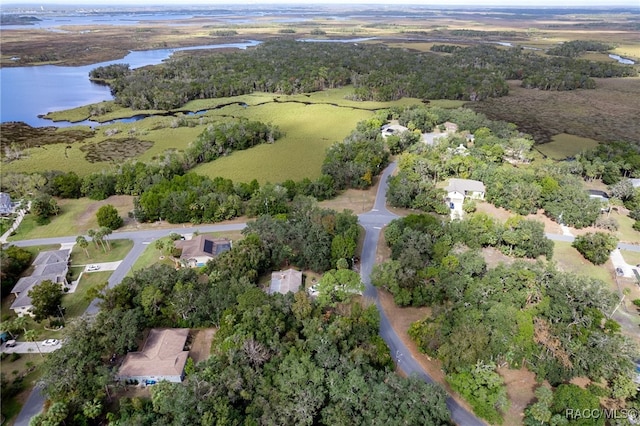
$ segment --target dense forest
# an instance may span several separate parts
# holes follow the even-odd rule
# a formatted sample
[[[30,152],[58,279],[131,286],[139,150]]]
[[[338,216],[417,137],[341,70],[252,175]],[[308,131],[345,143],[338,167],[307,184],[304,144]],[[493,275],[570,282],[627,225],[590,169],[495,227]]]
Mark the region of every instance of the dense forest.
[[[127,72],[121,64],[92,70],[91,76],[95,78],[108,78],[117,103],[135,109],[174,109],[194,99],[234,96],[258,91],[287,94],[305,93],[350,85],[354,86],[353,99],[386,101],[409,97],[428,99],[450,99],[475,101],[506,95],[508,91],[506,80],[522,80],[525,87],[549,90],[565,90],[596,87],[593,78],[631,76],[637,74],[632,67],[610,63],[579,60],[567,57],[546,57],[517,48],[505,49],[487,45],[481,45],[451,50],[452,54],[421,53],[383,46],[340,43],[311,43],[279,40],[266,42],[253,49],[230,53],[212,52],[206,55],[172,60],[160,65]]]
[[[444,227],[431,215],[411,215],[391,223],[385,231],[385,239],[391,250],[391,259],[374,267],[372,283],[391,292],[399,305],[432,306],[432,315],[411,325],[409,333],[423,352],[440,360],[446,372],[449,384],[471,404],[476,414],[494,424],[499,424],[508,405],[503,379],[496,371],[499,365],[517,368],[524,366],[535,373],[538,379],[569,392],[577,400],[582,389],[574,386],[566,390],[561,386],[575,377],[588,377],[594,382],[589,388],[589,410],[600,407],[599,397],[608,397],[603,403],[608,408],[638,405],[633,363],[638,347],[620,332],[620,325],[607,316],[616,304],[616,298],[600,280],[556,271],[552,263],[520,261],[489,268],[479,251],[482,247],[498,245],[505,254],[535,257],[542,255],[550,259],[553,244],[544,237],[543,224],[516,218],[502,225],[483,214],[475,214],[468,220],[451,222]],[[527,424],[545,424],[537,410],[529,410]],[[548,416],[559,414],[566,420],[566,413],[554,406]]]

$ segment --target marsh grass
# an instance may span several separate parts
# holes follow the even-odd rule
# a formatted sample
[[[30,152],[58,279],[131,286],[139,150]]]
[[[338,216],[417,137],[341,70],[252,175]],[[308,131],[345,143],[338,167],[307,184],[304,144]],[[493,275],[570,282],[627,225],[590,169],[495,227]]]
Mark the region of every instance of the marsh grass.
[[[553,136],[551,142],[546,143],[544,144],[536,145],[536,149],[543,154],[548,157],[555,160],[563,160],[567,158],[575,157],[575,155],[583,151],[595,148],[598,144],[598,142],[592,139],[582,137],[563,133]]]

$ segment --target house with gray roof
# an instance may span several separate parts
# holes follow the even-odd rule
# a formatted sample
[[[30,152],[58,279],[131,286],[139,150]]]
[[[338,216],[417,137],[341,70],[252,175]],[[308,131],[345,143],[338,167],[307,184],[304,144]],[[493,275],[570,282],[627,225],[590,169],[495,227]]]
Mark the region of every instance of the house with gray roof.
[[[445,200],[451,211],[451,218],[454,219],[463,217],[464,213],[463,208],[463,204],[466,198],[483,200],[484,198],[486,190],[484,184],[480,181],[467,179],[451,178],[448,185],[445,189],[447,193]]]
[[[33,306],[30,298],[28,295],[29,291],[44,281],[49,280],[54,283],[57,283],[63,287],[68,284],[66,277],[68,270],[68,266],[71,250],[69,249],[40,252],[32,264],[34,270],[30,276],[20,278],[11,291],[15,295],[15,299],[10,307],[20,317],[27,315],[33,316],[32,311]]]
[[[289,270],[275,271],[272,274],[270,286],[268,293],[271,294],[277,293],[286,294],[289,292],[296,293],[302,285],[302,272],[290,268]]]

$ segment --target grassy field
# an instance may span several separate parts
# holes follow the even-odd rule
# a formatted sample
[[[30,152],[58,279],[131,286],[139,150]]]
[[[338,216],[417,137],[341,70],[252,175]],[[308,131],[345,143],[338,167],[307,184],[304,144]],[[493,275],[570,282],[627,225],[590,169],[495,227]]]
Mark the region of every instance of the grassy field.
[[[563,160],[567,158],[573,157],[577,154],[583,151],[595,148],[598,144],[598,142],[592,139],[582,137],[563,133],[564,134],[558,134],[553,136],[551,142],[536,146],[535,148],[545,156],[555,160]]]
[[[5,417],[5,424],[10,425],[19,412],[22,406],[26,400],[32,388],[41,376],[41,372],[38,366],[41,365],[45,358],[39,354],[20,354],[18,358],[13,360],[10,356],[2,360],[2,373],[10,382],[14,382],[17,378],[22,377],[22,388],[23,390],[13,397],[2,401],[1,408],[2,415]]]
[[[609,285],[611,289],[615,288],[615,284],[612,273],[612,266],[609,260],[603,265],[597,266],[583,258],[581,254],[567,242],[554,241],[554,254],[553,258],[556,263],[559,270],[572,273],[579,275],[583,275],[602,280]]]
[[[71,318],[77,317],[83,314],[91,302],[85,299],[90,288],[103,283],[107,281],[112,272],[110,271],[97,272],[84,273],[74,293],[69,293],[64,295],[62,301],[62,305],[65,309],[65,318],[67,321]]]
[[[632,243],[640,243],[640,232],[633,229],[633,225],[635,221],[627,216],[617,215],[616,214],[615,218],[619,225],[619,230],[615,234],[621,242]]]
[[[627,263],[632,265],[636,265],[640,264],[640,252],[636,252],[625,250],[621,250],[621,254],[622,254],[624,259]]]
[[[102,205],[109,204],[113,205],[118,211],[121,217],[124,217],[126,221],[128,211],[133,210],[133,197],[123,196],[114,196],[102,201],[96,201],[86,198],[57,200],[62,212],[56,216],[52,217],[50,223],[42,226],[37,224],[35,218],[31,215],[26,215],[24,219],[14,235],[9,238],[9,241],[85,234],[90,229],[98,229],[97,219],[95,214]]]
[[[105,252],[99,244],[97,247],[90,241],[86,251],[90,254],[88,258],[83,249],[76,245],[74,247],[71,253],[71,259],[70,261],[72,265],[83,265],[91,263],[110,262],[122,260],[131,249],[133,246],[133,241],[120,239],[110,239],[111,249],[112,250]]]

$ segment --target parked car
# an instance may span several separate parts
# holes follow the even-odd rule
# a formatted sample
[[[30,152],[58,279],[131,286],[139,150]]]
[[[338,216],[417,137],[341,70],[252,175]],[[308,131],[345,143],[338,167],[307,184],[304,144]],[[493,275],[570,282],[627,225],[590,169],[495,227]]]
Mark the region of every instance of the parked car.
[[[98,265],[90,265],[87,267],[87,271],[96,271],[100,269],[100,266]]]
[[[624,275],[624,272],[622,268],[618,267],[617,269],[616,267],[616,273],[619,277],[620,276]]]
[[[16,345],[16,340],[11,339],[6,342],[6,347],[15,347]]]
[[[48,339],[44,341],[43,341],[42,345],[45,346],[55,346],[59,344],[60,343],[59,340],[55,339]]]

